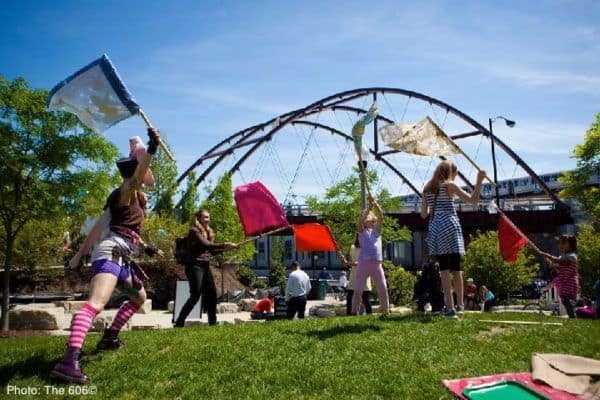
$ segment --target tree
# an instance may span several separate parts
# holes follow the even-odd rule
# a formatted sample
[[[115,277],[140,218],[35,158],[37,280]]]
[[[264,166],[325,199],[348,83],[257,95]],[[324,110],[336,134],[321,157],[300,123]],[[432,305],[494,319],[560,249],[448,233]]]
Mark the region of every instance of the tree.
[[[155,185],[148,190],[148,208],[151,209],[161,215],[172,215],[174,206],[173,200],[177,187],[177,166],[175,162],[168,157],[164,151],[158,151],[152,161],[151,167],[155,180]],[[164,143],[169,147],[163,134],[161,137]]]
[[[312,211],[321,214],[324,223],[328,225],[335,237],[340,249],[346,251],[354,241],[357,220],[361,211],[361,192],[357,169],[355,174],[327,189],[323,201],[314,196],[307,199],[307,204]],[[407,227],[400,227],[396,220],[384,215],[382,239],[384,243],[402,240],[411,240],[411,235]],[[387,189],[383,189],[375,196],[385,212],[401,210],[402,203],[399,198],[393,198]],[[368,171],[368,180],[371,187],[375,187],[379,179],[374,171]]]
[[[220,242],[228,241],[238,243],[242,242],[245,238],[242,226],[240,222],[236,208],[234,204],[232,182],[230,174],[225,174],[220,178],[218,183],[212,191],[212,195],[202,203],[201,208],[207,210],[211,216],[211,224],[214,228],[216,233],[215,241]],[[226,252],[218,256],[219,262],[233,262],[244,263],[249,261],[253,256],[255,251],[253,243],[245,243],[235,250]]]
[[[274,236],[270,238],[271,242],[272,242],[270,255],[271,255],[270,265],[268,273],[268,282],[270,287],[278,287],[282,293],[284,292],[286,284],[286,280],[285,267],[283,264],[283,249],[282,240],[280,236]]]
[[[480,232],[473,236],[472,235],[464,257],[464,273],[466,277],[473,278],[478,285],[485,285],[499,298],[507,298],[510,293],[520,289],[525,285],[530,284],[532,279],[540,266],[534,262],[533,256],[526,254],[523,250],[519,253],[517,261],[512,264],[508,263],[503,260],[499,250],[497,232],[493,231],[488,232]]]
[[[565,184],[565,188],[560,193],[561,197],[576,199],[581,205],[583,211],[590,215],[593,221],[596,225],[600,224],[600,188],[596,186],[589,186],[588,183],[592,176],[600,174],[600,113],[598,113],[595,120],[588,131],[586,132],[583,144],[576,145],[572,155],[577,161],[577,168],[571,172],[567,172],[560,178],[560,182]]]
[[[600,277],[600,235],[591,225],[587,224],[581,226],[577,239],[578,256],[581,293],[582,295],[590,298],[594,296],[593,291],[593,285]]]
[[[10,82],[0,75],[0,158],[0,219],[3,231],[2,251],[4,255],[4,267],[1,331],[7,332],[9,327],[8,312],[10,288],[9,278],[14,259],[15,243],[26,225],[31,222],[52,219],[65,213],[69,205],[74,206],[88,197],[94,188],[87,186],[88,193],[82,192],[79,183],[99,170],[108,170],[116,158],[118,150],[101,136],[82,126],[74,115],[59,112],[51,113],[46,111],[47,90],[32,90],[26,80],[20,77]]]
[[[195,184],[196,178],[196,174],[192,171],[187,177],[187,183],[185,191],[182,193],[181,204],[179,208],[178,217],[179,221],[185,223],[189,223],[192,219],[195,213],[198,209],[198,204],[199,196],[197,187]]]

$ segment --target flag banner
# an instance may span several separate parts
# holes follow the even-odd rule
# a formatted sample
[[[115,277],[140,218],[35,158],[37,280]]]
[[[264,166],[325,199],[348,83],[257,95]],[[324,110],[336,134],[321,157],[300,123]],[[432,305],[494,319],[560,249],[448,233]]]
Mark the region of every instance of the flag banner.
[[[295,238],[295,243],[296,251],[300,252],[307,251],[337,251],[338,247],[328,226],[317,223],[305,223],[307,224],[296,225],[292,225]]]
[[[378,107],[375,101],[371,106],[367,113],[360,118],[354,125],[352,129],[352,135],[355,141],[363,135],[365,130],[366,125],[367,125],[374,121],[378,114]]]
[[[246,236],[257,236],[273,230],[289,226],[285,213],[278,201],[268,189],[260,182],[257,181],[236,187],[234,193],[234,197],[239,217],[243,227]]]
[[[514,263],[517,259],[520,248],[528,243],[529,239],[523,234],[519,228],[515,226],[509,218],[505,214],[498,210],[499,217],[498,226],[498,237],[500,252],[504,260],[510,263]]]
[[[47,102],[47,108],[51,111],[56,110],[69,112],[78,116],[82,123],[94,131],[100,133],[117,123],[137,113],[140,108],[131,95],[106,54],[99,58],[55,86],[50,92]]]
[[[415,124],[391,124],[379,129],[379,134],[386,145],[394,149],[404,152],[422,156],[449,156],[459,154],[460,150],[434,121],[428,116]]]

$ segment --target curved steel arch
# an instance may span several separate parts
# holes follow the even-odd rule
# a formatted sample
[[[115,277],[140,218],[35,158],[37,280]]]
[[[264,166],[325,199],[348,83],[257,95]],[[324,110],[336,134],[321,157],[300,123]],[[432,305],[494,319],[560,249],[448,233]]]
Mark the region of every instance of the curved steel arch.
[[[335,111],[336,108],[361,113],[367,111],[342,104],[371,94],[376,100],[377,93],[386,94],[384,93],[399,94],[411,98],[415,98],[437,106],[456,116],[474,127],[475,131],[453,136],[453,139],[460,139],[480,134],[490,138],[491,134],[485,127],[468,115],[448,104],[442,101],[420,93],[398,88],[372,87],[351,90],[340,92],[313,102],[307,106],[281,115],[268,121],[237,132],[219,143],[208,151],[188,168],[178,179],[180,183],[191,171],[205,160],[211,158],[218,157],[203,173],[196,181],[196,185],[202,182],[222,160],[238,148],[252,145],[250,149],[240,158],[230,170],[233,174],[261,145],[272,139],[273,135],[280,131],[283,127],[300,118],[329,109]],[[495,143],[520,165],[538,185],[557,205],[562,206],[562,201],[556,196],[533,170],[505,143],[494,136]],[[378,152],[377,138],[375,135],[375,158],[389,164],[384,158],[385,155],[393,153],[397,151]],[[275,122],[279,122],[264,135],[258,138],[249,140],[248,139]],[[215,153],[216,150],[237,137],[241,137],[234,144],[219,152]],[[377,118],[389,123],[394,121],[382,116]]]
[[[342,137],[348,141],[353,141],[353,138],[351,136],[325,124],[302,120],[292,121],[291,124],[293,125],[297,124],[310,126],[317,129],[321,129]],[[369,151],[377,160],[382,162],[389,168],[406,184],[420,197],[420,191],[414,186],[410,180],[409,180],[388,161],[382,158],[378,158],[376,152],[372,149],[368,149]]]

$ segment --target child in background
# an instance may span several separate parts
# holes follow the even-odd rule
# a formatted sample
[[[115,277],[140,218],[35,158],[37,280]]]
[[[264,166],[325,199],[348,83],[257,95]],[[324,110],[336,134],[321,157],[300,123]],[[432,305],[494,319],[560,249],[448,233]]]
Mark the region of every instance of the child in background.
[[[491,306],[492,308],[495,304],[495,296],[485,285],[481,285],[480,288],[479,295],[481,303],[481,311],[491,311]]]
[[[553,281],[558,291],[559,296],[570,318],[575,318],[575,313],[572,301],[576,300],[579,289],[578,262],[576,253],[577,249],[577,242],[575,236],[570,234],[562,234],[559,238],[558,247],[561,255],[557,257],[542,251],[535,246],[532,247],[538,254],[546,258],[549,262],[559,264]]]

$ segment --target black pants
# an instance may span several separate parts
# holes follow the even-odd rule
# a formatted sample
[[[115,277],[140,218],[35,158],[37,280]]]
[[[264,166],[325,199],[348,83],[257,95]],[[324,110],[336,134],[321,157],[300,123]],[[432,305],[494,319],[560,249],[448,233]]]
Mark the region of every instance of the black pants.
[[[204,310],[208,316],[209,325],[215,325],[217,321],[216,314],[217,296],[215,283],[208,262],[198,262],[198,263],[186,266],[185,271],[190,287],[190,296],[182,308],[175,324],[177,326],[184,326],[186,318],[202,296],[203,299],[202,304]]]
[[[370,300],[370,291],[363,291],[362,294],[362,302],[365,308],[366,313],[368,314],[372,314],[372,306]],[[347,290],[346,299],[346,315],[351,315],[352,305],[352,301],[354,290]]]
[[[484,303],[484,311],[489,312],[487,311],[491,311],[491,309],[495,304],[495,299],[490,299],[492,300],[486,300]]]
[[[574,318],[576,317],[572,301],[571,299],[565,297],[561,297],[561,301],[565,308],[569,317],[570,318]]]
[[[297,312],[299,319],[303,319],[305,315],[305,310],[307,302],[307,298],[303,294],[303,296],[294,297],[289,299],[287,303],[287,319],[293,319]]]

